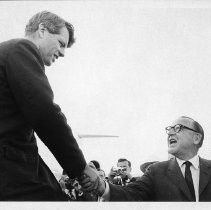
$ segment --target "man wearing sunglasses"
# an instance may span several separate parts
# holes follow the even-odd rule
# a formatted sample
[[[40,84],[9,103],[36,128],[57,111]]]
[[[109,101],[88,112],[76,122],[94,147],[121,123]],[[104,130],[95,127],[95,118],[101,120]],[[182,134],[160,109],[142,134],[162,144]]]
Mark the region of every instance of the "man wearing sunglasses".
[[[211,201],[211,161],[203,159],[198,156],[198,150],[202,145],[204,137],[204,131],[200,124],[194,120],[188,117],[180,117],[173,122],[171,126],[166,127],[168,147],[168,152],[175,157],[167,161],[155,163],[150,166],[142,177],[134,183],[129,184],[124,187],[106,183],[101,180],[98,186],[98,191],[102,201],[169,201]]]

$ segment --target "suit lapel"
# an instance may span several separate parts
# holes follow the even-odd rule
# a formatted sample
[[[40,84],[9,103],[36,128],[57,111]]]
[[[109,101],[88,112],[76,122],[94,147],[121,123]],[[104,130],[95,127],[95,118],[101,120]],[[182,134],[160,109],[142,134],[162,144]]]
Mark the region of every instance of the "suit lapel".
[[[190,200],[192,200],[191,195],[185,180],[183,175],[182,174],[181,170],[175,158],[174,158],[170,160],[169,168],[168,169],[168,173],[170,178],[180,189]]]
[[[201,158],[199,158],[200,168],[200,172],[199,187],[199,197],[200,195],[203,191],[207,184],[208,184],[210,177],[209,169],[207,169],[211,166],[206,162],[207,161]]]

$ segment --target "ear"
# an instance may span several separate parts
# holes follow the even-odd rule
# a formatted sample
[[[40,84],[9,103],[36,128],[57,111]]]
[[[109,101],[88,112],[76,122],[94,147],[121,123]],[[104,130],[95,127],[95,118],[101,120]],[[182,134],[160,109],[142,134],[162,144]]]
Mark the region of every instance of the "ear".
[[[202,136],[200,133],[196,133],[194,139],[194,144],[197,145],[200,143]]]
[[[38,30],[37,30],[40,38],[43,38],[45,35],[47,31],[48,30],[44,27],[43,23],[40,23],[38,27]]]

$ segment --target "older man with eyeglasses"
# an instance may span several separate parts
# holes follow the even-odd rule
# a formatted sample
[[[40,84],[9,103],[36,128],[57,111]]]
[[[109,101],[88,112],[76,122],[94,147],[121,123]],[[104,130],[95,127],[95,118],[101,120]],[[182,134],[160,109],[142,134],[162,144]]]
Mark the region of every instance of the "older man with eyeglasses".
[[[123,186],[114,185],[100,180],[98,187],[98,191],[102,201],[211,201],[211,161],[203,159],[198,156],[198,150],[202,145],[204,137],[204,132],[202,126],[197,122],[191,118],[182,116],[173,122],[171,126],[166,127],[167,138],[168,142],[168,152],[175,157],[167,161],[159,162],[152,164],[141,178],[133,183]]]

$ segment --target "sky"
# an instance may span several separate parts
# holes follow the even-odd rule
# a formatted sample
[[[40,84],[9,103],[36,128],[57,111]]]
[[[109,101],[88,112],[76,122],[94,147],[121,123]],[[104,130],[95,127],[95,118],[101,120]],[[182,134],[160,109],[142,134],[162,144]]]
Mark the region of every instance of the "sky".
[[[24,36],[24,29],[27,22],[36,12],[47,10],[55,13],[66,19],[74,25],[76,42],[71,48],[66,50],[66,57],[58,59],[54,65],[45,69],[55,96],[55,101],[61,108],[74,132],[79,145],[82,150],[87,161],[98,160],[107,174],[112,166],[115,166],[118,158],[126,158],[132,162],[132,174],[136,175],[141,174],[140,169],[141,164],[148,161],[160,161],[168,159],[167,148],[167,136],[164,128],[177,118],[184,115],[193,118],[203,126],[205,133],[204,143],[199,152],[200,157],[211,159],[211,108],[210,94],[211,90],[211,3],[207,1],[169,1],[131,1],[127,0],[92,1],[0,1],[0,42],[13,38],[19,38]],[[53,172],[60,174],[62,170],[53,156],[42,142],[38,139],[39,152]],[[119,138],[90,138],[78,139],[77,134],[94,134],[117,135]]]

